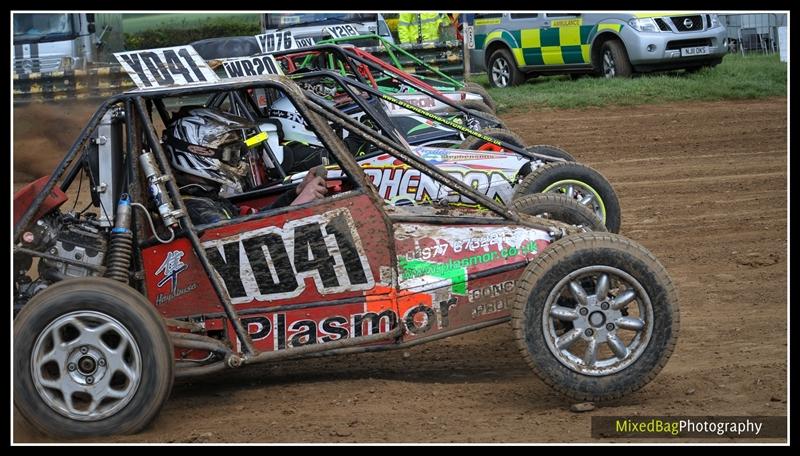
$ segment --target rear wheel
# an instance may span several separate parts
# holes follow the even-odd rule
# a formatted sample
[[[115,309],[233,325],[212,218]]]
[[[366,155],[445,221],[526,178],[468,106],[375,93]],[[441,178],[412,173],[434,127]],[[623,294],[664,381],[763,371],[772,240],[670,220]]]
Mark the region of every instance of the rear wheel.
[[[487,69],[490,84],[494,87],[501,88],[522,84],[526,80],[525,76],[517,67],[513,57],[508,49],[503,48],[499,48],[492,53],[489,59]]]
[[[499,128],[486,128],[480,131],[485,135],[521,148],[525,148],[525,142],[520,136],[510,130]],[[479,138],[472,136],[468,136],[457,148],[459,149],[497,151],[505,150],[502,147],[485,141]]]
[[[508,207],[523,214],[555,220],[592,231],[606,231],[606,227],[597,215],[592,211],[575,200],[559,194],[549,193],[541,193],[524,196],[513,201]]]
[[[528,194],[552,192],[564,194],[569,197],[577,200],[582,204],[587,206],[602,219],[609,232],[618,233],[621,225],[621,211],[618,198],[611,185],[600,173],[588,166],[574,162],[555,162],[540,166],[532,171],[516,186],[513,200]]]
[[[497,105],[496,103],[486,89],[481,85],[474,82],[465,82],[463,88],[464,91],[473,93],[481,96],[485,104],[491,108],[494,113],[497,109]]]
[[[145,298],[128,286],[106,278],[83,278],[65,280],[49,287],[32,298],[14,322],[14,402],[17,409],[33,426],[44,433],[62,436],[78,436],[137,433],[153,420],[168,397],[173,383],[173,355],[171,342],[162,319]]]
[[[652,254],[636,243],[616,234],[591,232],[568,236],[550,245],[527,268],[520,278],[512,314],[513,334],[522,355],[538,377],[559,392],[575,400],[601,401],[619,398],[644,386],[660,372],[674,350],[679,329],[679,310],[675,289],[665,269]]]

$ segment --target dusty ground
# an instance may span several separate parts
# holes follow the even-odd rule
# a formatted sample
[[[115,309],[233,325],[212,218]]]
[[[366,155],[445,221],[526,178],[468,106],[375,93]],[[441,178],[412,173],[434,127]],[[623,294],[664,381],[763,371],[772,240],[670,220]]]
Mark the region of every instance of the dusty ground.
[[[156,422],[139,435],[99,439],[108,442],[590,442],[590,417],[597,415],[787,415],[787,113],[786,98],[754,101],[687,103],[640,107],[525,112],[503,115],[505,121],[532,144],[549,143],[562,146],[606,176],[618,191],[623,211],[622,233],[644,244],[663,262],[678,287],[681,313],[681,335],[672,360],[652,383],[630,396],[587,413],[570,413],[569,405],[535,377],[519,357],[507,324],[402,351],[257,366],[188,384],[178,384]],[[58,156],[46,154],[34,161],[20,162],[21,153],[41,155],[55,143],[70,145],[91,112],[86,106],[72,105],[58,111],[15,110],[15,187],[41,170],[51,169]],[[51,439],[38,435],[15,413],[14,440],[46,442]],[[50,122],[67,141],[52,137],[34,138],[31,121],[40,133],[44,122]]]

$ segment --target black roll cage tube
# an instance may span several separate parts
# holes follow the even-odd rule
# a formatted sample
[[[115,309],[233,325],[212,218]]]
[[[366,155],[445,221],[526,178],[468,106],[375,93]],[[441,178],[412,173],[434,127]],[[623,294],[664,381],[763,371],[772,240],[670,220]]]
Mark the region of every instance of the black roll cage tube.
[[[164,176],[168,177],[166,185],[168,195],[177,212],[182,234],[189,238],[191,245],[204,269],[209,272],[209,279],[243,349],[246,362],[249,359],[257,360],[259,356],[229,297],[219,276],[210,272],[213,268],[200,242],[197,230],[189,217],[165,154],[156,135],[145,101],[167,97],[252,88],[274,88],[285,93],[344,169],[360,187],[367,189],[367,193],[378,207],[383,207],[384,202],[340,139],[334,133],[328,124],[319,115],[342,126],[346,126],[360,136],[424,172],[430,174],[452,188],[456,188],[502,217],[522,225],[549,232],[558,231],[559,223],[545,225],[522,219],[515,213],[478,193],[471,187],[453,178],[410,153],[397,143],[383,140],[372,130],[356,122],[337,109],[328,107],[319,98],[310,100],[292,80],[284,76],[271,76],[238,81],[234,83],[128,92],[114,96],[102,103],[54,171],[42,190],[26,210],[14,228],[14,251],[21,251],[20,237],[30,224],[35,213],[71,164],[86,148],[101,119],[110,108],[123,103],[126,109],[127,127],[135,125],[130,109],[135,111],[146,141]],[[128,132],[131,139],[127,142],[128,152],[135,155],[127,158],[135,168],[140,152],[129,148],[138,145],[139,131]],[[66,191],[77,173],[72,171],[62,183],[61,189]],[[385,210],[380,210],[386,223],[391,229],[391,222]],[[141,201],[145,201],[142,194],[131,195]],[[78,162],[75,166],[79,168],[83,164]],[[139,193],[144,191],[137,185]]]
[[[349,51],[346,47],[332,44],[326,44],[272,53],[276,56],[284,56],[302,52],[329,51],[342,56],[359,80],[352,80],[330,70],[321,70],[314,72],[287,75],[295,79],[302,79],[311,75],[327,71],[336,75],[337,79],[348,79],[347,83],[367,92],[385,101],[409,110],[415,113],[465,134],[478,138],[495,145],[512,151],[529,159],[542,160],[548,162],[560,162],[567,161],[562,158],[528,151],[523,148],[494,138],[464,126],[453,123],[442,117],[383,93],[368,85],[352,61],[356,61],[395,79],[400,77],[370,61]],[[482,112],[466,109],[448,98],[435,93],[410,81],[404,80],[404,83],[464,114],[490,121],[493,120],[484,116]]]

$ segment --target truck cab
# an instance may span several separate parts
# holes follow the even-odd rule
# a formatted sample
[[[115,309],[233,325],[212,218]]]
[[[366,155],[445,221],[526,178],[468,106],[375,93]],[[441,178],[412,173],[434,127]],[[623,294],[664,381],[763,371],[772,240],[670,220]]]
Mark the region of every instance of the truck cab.
[[[15,13],[13,17],[14,47],[12,66],[15,73],[29,73],[79,69],[85,68],[88,63],[96,60],[96,45],[94,41],[95,26],[94,14],[40,13]]]

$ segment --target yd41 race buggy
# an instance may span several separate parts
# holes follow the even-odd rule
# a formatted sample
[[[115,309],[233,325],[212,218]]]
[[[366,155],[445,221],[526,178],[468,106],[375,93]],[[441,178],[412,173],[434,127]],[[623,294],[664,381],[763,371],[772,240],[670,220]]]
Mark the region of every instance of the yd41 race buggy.
[[[287,77],[269,77],[132,91],[111,98],[102,104],[51,176],[36,181],[15,195],[14,246],[15,319],[13,344],[14,402],[18,411],[38,429],[49,434],[72,436],[139,432],[154,419],[168,397],[175,377],[188,377],[286,359],[401,348],[510,321],[513,338],[536,374],[559,392],[579,400],[612,400],[643,387],[662,369],[674,348],[678,330],[678,303],[668,273],[651,253],[626,237],[524,214],[554,211],[537,209],[523,198],[506,208],[397,145],[306,95]],[[249,89],[278,90],[293,103],[343,172],[329,197],[297,206],[288,206],[201,225],[193,225],[158,134],[181,101]],[[490,212],[430,206],[387,206],[328,122],[362,138],[480,204]],[[79,212],[64,205],[87,179],[92,203]],[[251,205],[280,196],[267,186],[242,195],[240,203]]]

